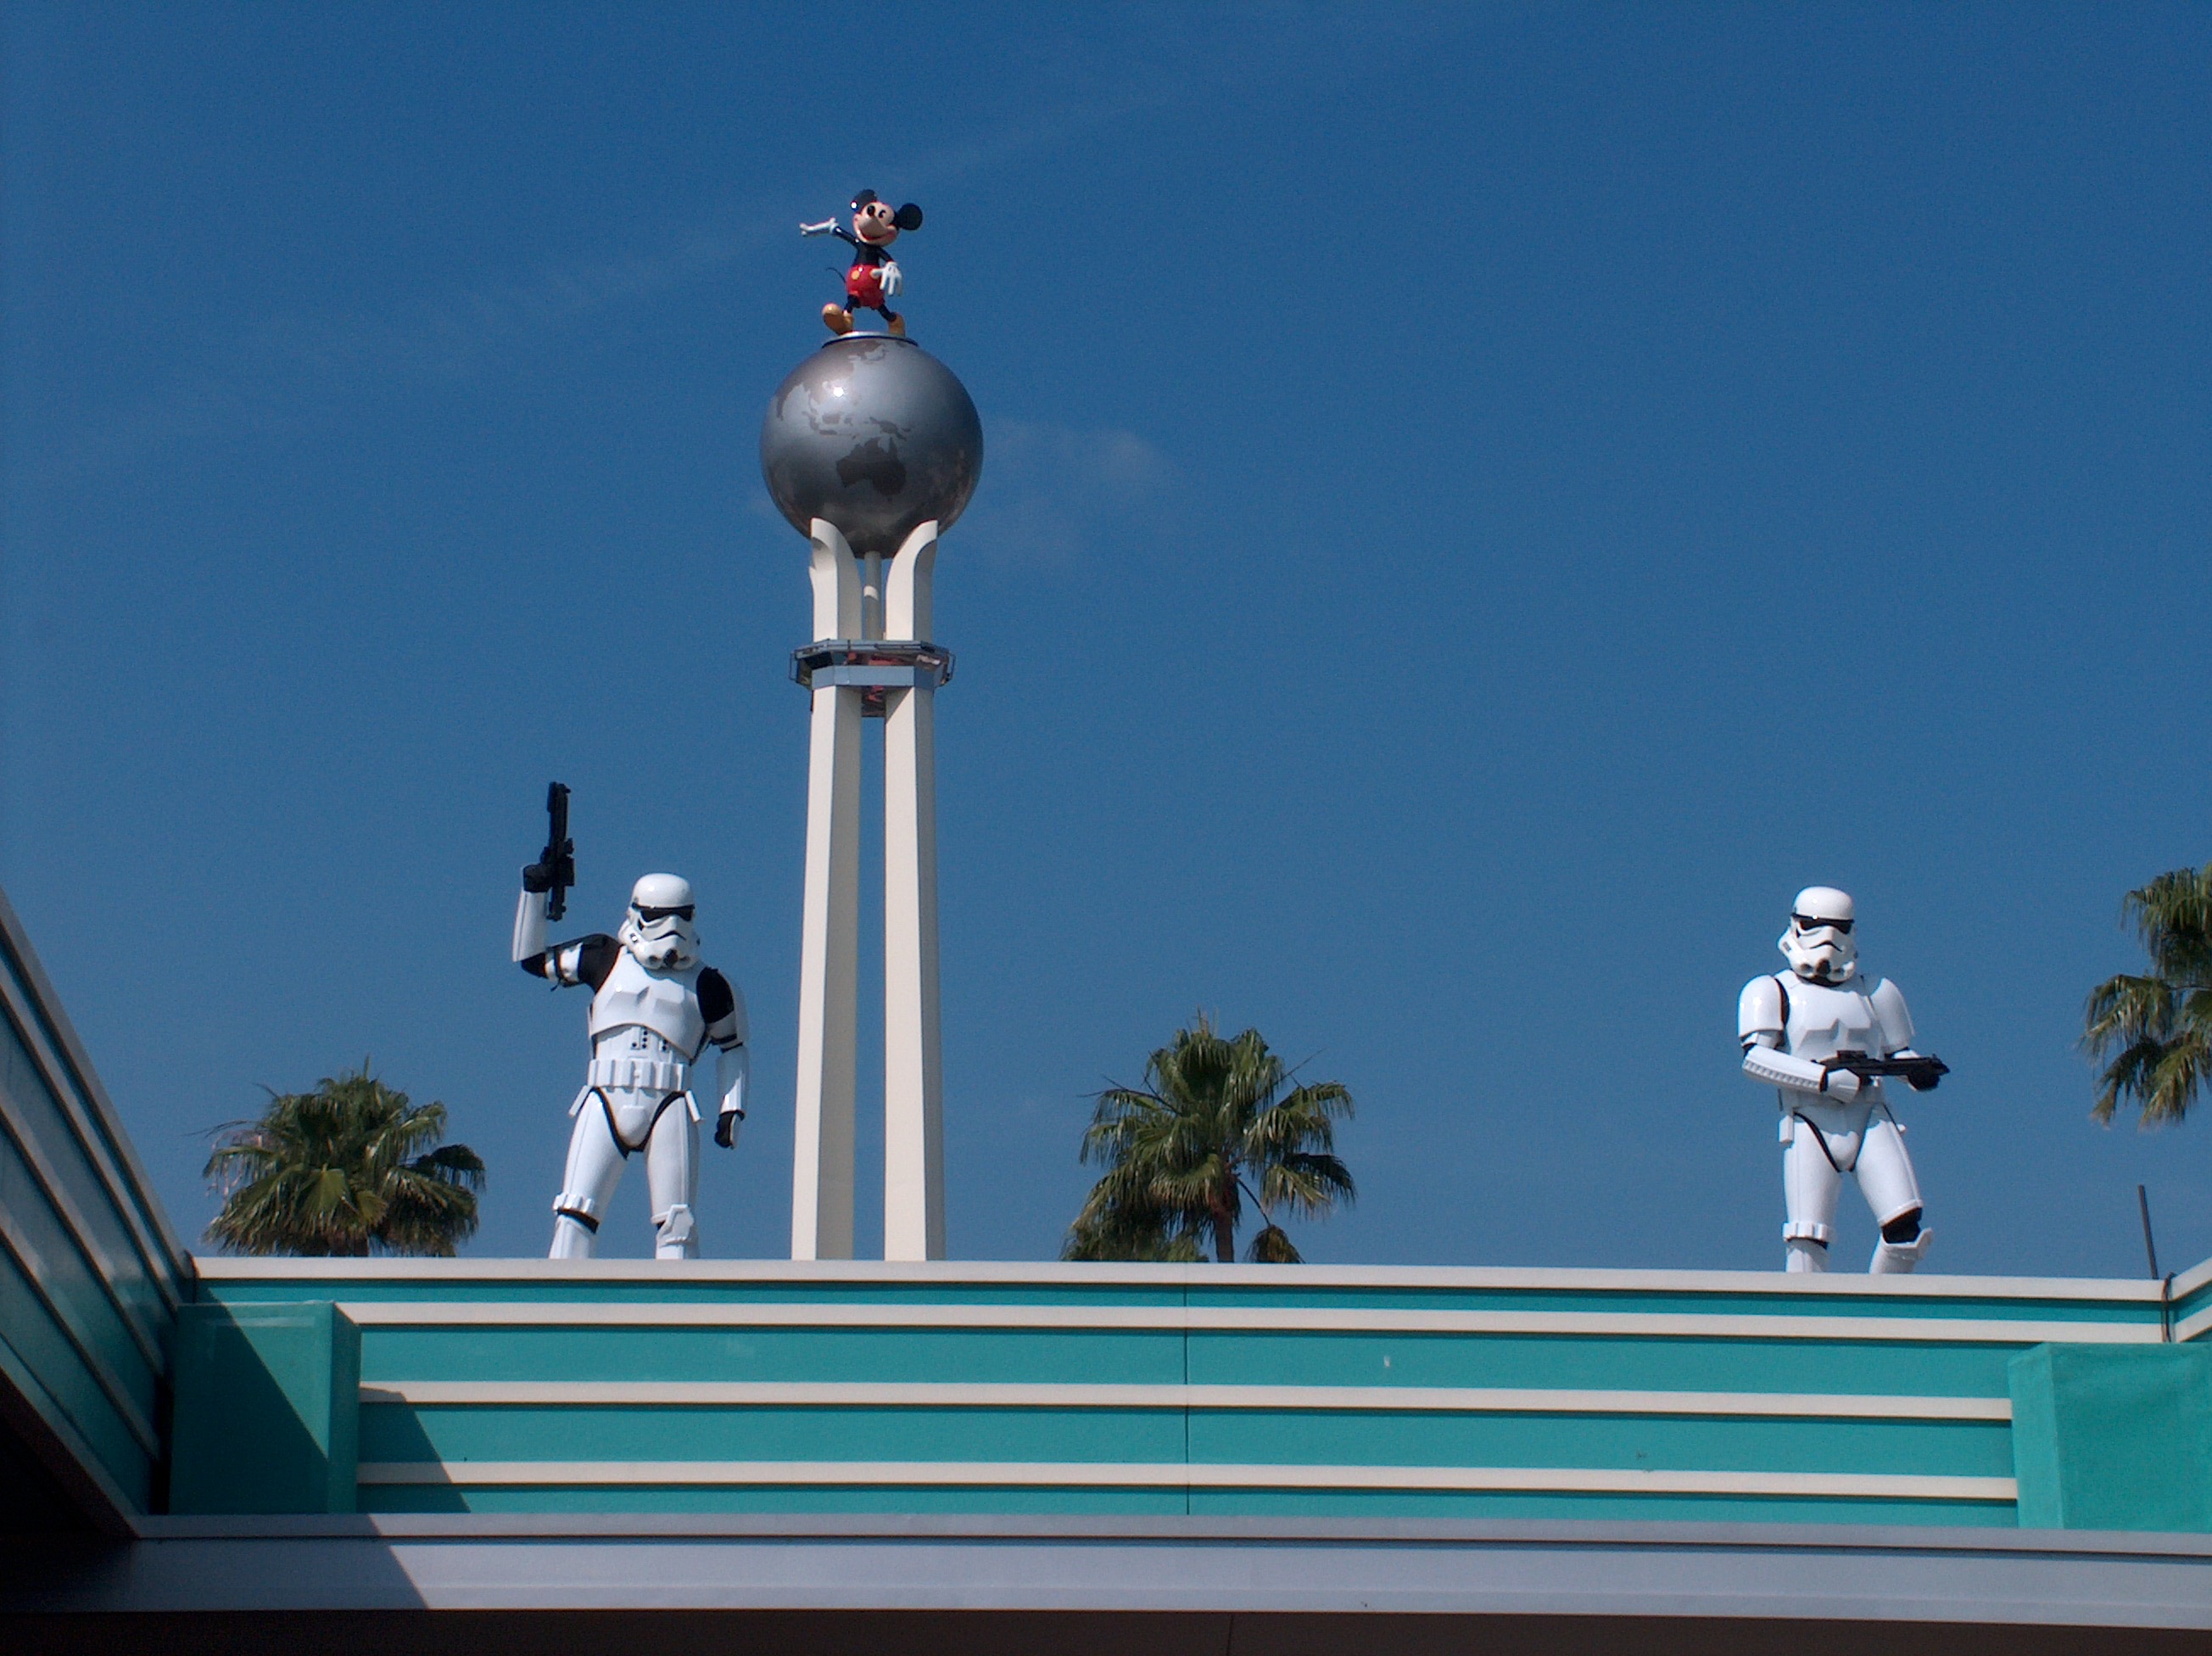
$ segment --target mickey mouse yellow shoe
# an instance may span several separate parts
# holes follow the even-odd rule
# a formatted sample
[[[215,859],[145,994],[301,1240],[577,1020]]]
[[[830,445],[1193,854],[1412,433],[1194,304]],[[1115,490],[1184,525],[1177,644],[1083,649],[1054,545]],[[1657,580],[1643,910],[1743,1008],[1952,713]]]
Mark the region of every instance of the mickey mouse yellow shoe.
[[[823,306],[822,315],[823,322],[834,334],[842,335],[850,332],[854,326],[852,317],[847,310],[833,303]]]

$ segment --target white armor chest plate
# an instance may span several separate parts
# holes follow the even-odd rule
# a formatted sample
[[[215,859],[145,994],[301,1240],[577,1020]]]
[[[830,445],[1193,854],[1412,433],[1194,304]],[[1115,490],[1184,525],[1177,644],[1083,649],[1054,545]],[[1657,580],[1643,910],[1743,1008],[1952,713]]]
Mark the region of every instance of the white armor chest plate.
[[[1863,977],[1855,976],[1843,987],[1828,987],[1792,977],[1785,981],[1789,1006],[1785,1050],[1794,1056],[1817,1062],[1848,1050],[1881,1056],[1886,1050],[1881,1023],[1869,997]]]
[[[701,965],[674,972],[650,971],[625,947],[612,971],[592,999],[588,1027],[596,1050],[614,1031],[639,1027],[659,1037],[687,1062],[696,1057],[705,1041],[705,1024],[696,989]]]

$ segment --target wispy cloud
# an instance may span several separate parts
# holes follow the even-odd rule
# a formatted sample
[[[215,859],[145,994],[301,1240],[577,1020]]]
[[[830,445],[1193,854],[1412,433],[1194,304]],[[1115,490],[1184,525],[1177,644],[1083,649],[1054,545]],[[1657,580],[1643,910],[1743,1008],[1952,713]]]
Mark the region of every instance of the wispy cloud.
[[[173,443],[232,430],[274,431],[339,411],[366,393],[394,383],[465,383],[506,352],[620,307],[654,299],[720,275],[768,246],[772,234],[763,212],[732,210],[639,247],[550,261],[532,271],[448,292],[428,301],[379,314],[331,310],[280,312],[244,338],[201,350],[198,362],[128,405],[55,435],[51,447],[29,463],[36,480],[58,483],[128,465]]]
[[[1151,508],[1171,488],[1176,479],[1176,466],[1158,447],[1135,432],[1115,427],[1085,428],[1046,422],[998,418],[988,426],[985,475],[976,505],[962,521],[961,533],[990,564],[1065,565],[1074,562],[1085,548],[1087,533],[1103,522]]]
[[[1088,533],[1103,522],[1153,508],[1175,485],[1179,472],[1169,456],[1138,433],[1114,427],[1083,428],[1054,423],[995,418],[987,419],[985,472],[974,504],[960,521],[957,531],[964,557],[971,551],[990,567],[1065,567],[1085,549]],[[745,508],[753,516],[781,524],[782,516],[763,489],[751,494]]]
[[[119,405],[91,409],[81,421],[46,427],[43,450],[15,454],[16,482],[57,484],[123,468],[178,443],[233,432],[275,433],[341,414],[354,402],[396,384],[463,384],[544,337],[720,277],[788,238],[787,204],[752,199],[725,202],[629,247],[579,254],[384,311],[298,310],[275,314],[246,336],[207,342],[165,381]],[[1200,95],[1199,81],[1170,53],[1112,85],[1026,112],[1022,119],[912,157],[902,171],[919,189],[976,174]],[[1133,434],[1087,433],[1001,421],[992,430],[995,494],[1009,472],[1046,468],[1046,450],[1060,443],[1059,470],[1065,475],[1071,442],[1085,449],[1076,471],[1093,490],[1158,483],[1159,457]],[[1042,496],[998,508],[1003,522],[1042,509]]]

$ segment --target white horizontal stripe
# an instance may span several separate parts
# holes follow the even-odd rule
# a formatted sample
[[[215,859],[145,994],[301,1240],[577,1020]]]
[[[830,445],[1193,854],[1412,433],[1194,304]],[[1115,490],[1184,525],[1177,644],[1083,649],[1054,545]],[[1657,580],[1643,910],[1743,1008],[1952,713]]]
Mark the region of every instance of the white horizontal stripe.
[[[0,1087],[0,1123],[33,1187],[69,1242],[92,1267],[90,1274],[121,1327],[137,1349],[143,1361],[157,1374],[167,1366],[158,1332],[150,1332],[142,1320],[153,1312],[157,1327],[165,1324],[177,1301],[173,1286],[161,1283],[158,1268],[142,1273],[161,1288],[167,1301],[165,1308],[135,1305],[125,1283],[130,1272],[100,1241],[82,1209],[52,1161],[50,1148],[17,1113],[17,1106],[4,1087]],[[49,1299],[58,1319],[74,1342],[79,1337],[81,1323]],[[123,1199],[104,1186],[99,1193],[123,1219]],[[79,1145],[79,1159],[98,1179],[101,1176],[98,1163],[85,1160],[88,1154]],[[42,1296],[46,1298],[48,1279],[42,1272],[33,1276]],[[156,1446],[148,1452],[158,1457]]]
[[[404,1403],[426,1406],[805,1407],[1171,1409],[1405,1412],[1675,1415],[2007,1422],[2012,1417],[2010,1399],[1992,1397],[1510,1388],[896,1383],[411,1381],[365,1382],[359,1390],[363,1404]]]
[[[119,1216],[157,1294],[172,1312],[181,1302],[179,1278],[190,1258],[169,1233],[158,1202],[147,1197],[152,1185],[55,994],[0,896],[1,954],[12,955],[24,973],[21,980],[0,961],[0,1002],[56,1104],[82,1159],[88,1162],[111,1205]],[[36,1142],[12,1121],[20,1144],[27,1149]],[[113,1294],[113,1269],[103,1266],[103,1281]],[[50,1026],[59,1038],[59,1048],[47,1038]],[[118,1302],[127,1320],[131,1312]]]
[[[2174,1328],[2174,1339],[2178,1342],[2193,1341],[2212,1329],[2212,1306],[2178,1321]]]
[[[1778,1271],[1632,1270],[1433,1266],[1198,1265],[1119,1264],[1060,1262],[701,1261],[402,1258],[332,1259],[194,1257],[200,1275],[211,1282],[258,1281],[355,1282],[516,1282],[650,1283],[656,1286],[759,1283],[808,1286],[1022,1286],[1085,1291],[1110,1288],[1179,1290],[1256,1287],[1286,1293],[1332,1289],[1706,1293],[1726,1295],[1903,1299],[2044,1299],[2092,1305],[2158,1302],[2160,1285],[2143,1279],[2051,1278],[1843,1273],[1794,1275]],[[2212,1273],[2211,1260],[2182,1281]]]
[[[2036,1344],[2043,1342],[2159,1343],[2163,1333],[2154,1324],[1935,1318],[1520,1311],[1476,1312],[1290,1306],[1165,1306],[970,1304],[681,1303],[577,1301],[460,1301],[429,1302],[340,1300],[340,1310],[361,1326],[832,1327],[1337,1332],[1384,1334],[1511,1334]]]
[[[10,1212],[0,1207],[0,1251],[13,1257],[19,1273],[76,1361],[129,1434],[150,1459],[159,1460],[161,1452],[161,1434],[100,1348],[95,1336],[83,1328],[54,1285],[58,1276]],[[40,1375],[38,1383],[59,1408],[64,1407],[49,1387],[61,1379],[60,1375]],[[152,1372],[158,1376],[162,1367],[156,1357]],[[115,1304],[113,1284],[103,1282]]]
[[[2208,1259],[2176,1275],[2171,1285],[2171,1296],[2177,1300],[2183,1299],[2203,1288],[2209,1282],[2212,1282],[2212,1259]],[[2147,1281],[2144,1285],[2155,1290],[2161,1285]]]
[[[459,1461],[363,1463],[357,1476],[362,1485],[538,1486],[600,1485],[1117,1488],[1567,1492],[1912,1499],[2008,1501],[2017,1499],[2012,1478],[1941,1476],[1551,1468],[1193,1464],[953,1462]]]

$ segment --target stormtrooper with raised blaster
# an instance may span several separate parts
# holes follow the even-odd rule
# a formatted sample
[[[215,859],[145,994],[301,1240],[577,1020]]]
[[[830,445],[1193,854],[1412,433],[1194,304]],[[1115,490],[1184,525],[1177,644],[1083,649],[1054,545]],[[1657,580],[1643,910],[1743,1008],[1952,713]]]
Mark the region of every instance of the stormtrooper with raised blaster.
[[[1778,1089],[1784,1159],[1787,1270],[1826,1272],[1835,1213],[1844,1175],[1854,1176],[1881,1230],[1869,1268],[1875,1274],[1911,1272],[1925,1254],[1932,1233],[1922,1227],[1923,1204],[1911,1163],[1883,1088],[1884,1077],[1903,1077],[1916,1092],[1933,1089],[1948,1069],[1939,1060],[1913,1051],[1914,1028],[1901,992],[1886,978],[1869,983],[1857,969],[1852,899],[1841,890],[1815,886],[1797,894],[1788,928],[1778,942],[1791,971],[1753,978],[1739,997],[1739,1031],[1746,1075]]]
[[[659,1259],[692,1258],[699,1252],[696,1221],[699,1111],[693,1093],[694,1067],[709,1041],[718,1049],[716,1144],[732,1148],[744,1116],[749,1068],[747,1015],[743,998],[720,973],[700,963],[692,888],[678,875],[651,873],[635,882],[625,920],[616,937],[599,934],[547,947],[548,901],[559,870],[544,861],[525,868],[512,951],[518,965],[557,988],[584,985],[594,989],[587,1022],[593,1051],[585,1083],[570,1109],[574,1123],[550,1251],[551,1258],[590,1258],[602,1220],[629,1155],[643,1151]]]

